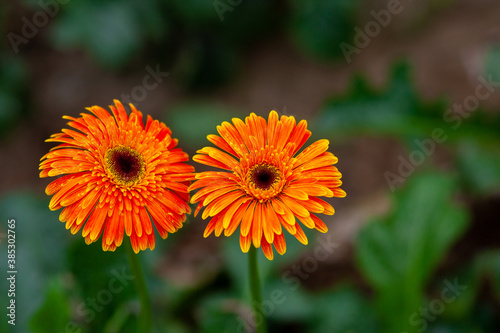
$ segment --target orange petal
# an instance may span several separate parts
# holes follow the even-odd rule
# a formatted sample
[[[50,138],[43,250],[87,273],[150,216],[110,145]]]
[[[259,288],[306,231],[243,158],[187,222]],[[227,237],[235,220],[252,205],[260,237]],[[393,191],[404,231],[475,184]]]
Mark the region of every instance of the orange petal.
[[[279,203],[278,200],[271,200],[271,203],[275,212],[279,214],[280,215],[284,215],[285,213],[284,209],[282,207]]]
[[[233,202],[243,195],[240,191],[236,191],[225,194],[224,196],[223,196],[211,202],[206,208],[202,215],[203,220],[204,219],[208,216],[214,216],[220,212],[228,206]]]
[[[264,218],[263,208],[263,204],[257,203],[255,209],[253,220],[251,233],[252,235],[252,239],[253,245],[257,248],[261,247],[260,246],[263,234],[263,223],[265,223]]]
[[[323,153],[328,150],[329,145],[329,141],[325,139],[322,139],[317,141],[313,143],[305,149],[300,154],[296,156],[297,162],[298,160],[298,165],[301,165],[312,160]]]
[[[203,205],[207,206],[209,203],[216,199],[220,197],[223,197],[228,193],[237,191],[238,193],[242,193],[238,187],[234,185],[218,189],[208,194],[205,198],[203,202]]]
[[[91,215],[88,220],[81,235],[85,237],[89,236],[92,242],[96,240],[102,231],[104,223],[106,219],[107,215],[107,209],[101,208],[96,208]]]
[[[240,235],[240,245],[242,252],[246,253],[249,251],[251,244],[251,235],[247,235],[247,236]]]
[[[278,219],[283,227],[291,234],[293,235],[296,233],[296,229],[295,225],[296,225],[294,216],[294,224],[290,224],[286,221],[282,215],[277,215]]]
[[[309,216],[310,213],[296,200],[291,198],[286,195],[281,195],[280,198],[285,205],[296,215],[305,217]]]
[[[223,221],[222,220],[221,215],[218,215],[216,221],[215,229],[214,232],[216,237],[219,237],[224,229],[223,225]]]
[[[277,234],[281,234],[282,232],[281,225],[271,204],[269,203],[267,204],[266,213],[266,222],[270,225],[273,232],[273,233]]]
[[[106,245],[110,245],[115,242],[115,238],[117,231],[117,229],[119,225],[118,220],[120,219],[119,214],[118,212],[113,212],[113,214],[107,220],[107,222],[104,228],[103,237],[103,241]]]
[[[123,213],[123,218],[125,231],[127,235],[128,236],[130,237],[133,231],[132,212],[127,210],[126,209]]]
[[[315,227],[315,223],[314,222],[310,216],[304,217],[298,216],[298,218],[307,228],[312,229]]]
[[[205,154],[217,161],[218,161],[226,166],[230,169],[232,169],[238,165],[238,163],[231,155],[227,154],[216,148],[210,147],[205,147],[197,151],[198,154]]]
[[[233,149],[238,155],[238,156],[242,156],[249,151],[245,148],[245,143],[239,133],[234,127],[233,125],[227,122],[223,122],[220,126],[217,126],[218,132]]]
[[[336,188],[332,190],[334,194],[335,198],[336,197],[342,198],[346,196],[346,192],[343,190],[339,188]]]
[[[265,238],[262,238],[262,243],[261,241],[262,249],[265,255],[268,260],[273,260],[273,253],[272,246],[267,242]]]
[[[85,172],[81,172],[83,173],[80,173],[69,175],[64,176],[57,179],[51,182],[46,188],[45,192],[48,196],[52,195],[58,191],[62,188],[67,186],[67,184],[74,181],[74,179],[79,177],[85,174]]]
[[[256,203],[255,201],[252,201],[249,205],[243,216],[241,224],[240,231],[242,236],[246,236],[248,235],[252,225],[254,212],[255,211]]]
[[[248,202],[243,203],[234,214],[227,228],[225,229],[224,234],[226,236],[231,236],[237,228],[241,221],[250,203],[250,201],[246,201]]]
[[[218,219],[217,215],[216,217],[213,217],[209,222],[204,232],[203,237],[206,238],[215,230],[216,223]]]
[[[222,138],[216,135],[208,135],[207,138],[209,141],[221,149],[235,156],[237,156],[237,154],[226,141]]]
[[[306,236],[299,224],[297,224],[295,225],[296,229],[296,232],[294,236],[303,244],[306,245],[308,244],[308,241]]]
[[[311,135],[311,133],[307,128],[307,123],[305,120],[301,120],[297,125],[291,135],[289,141],[295,143],[295,148],[292,152],[291,154],[294,155],[305,143]]]
[[[311,214],[310,217],[314,222],[315,225],[314,228],[323,233],[325,233],[329,230],[328,229],[325,223],[318,217],[313,214]]]
[[[310,197],[310,201],[312,201],[323,206],[323,212],[321,213],[328,215],[334,215],[335,211],[333,207],[330,204],[323,200],[315,197]]]
[[[262,203],[264,204],[260,204],[261,208],[261,221],[264,237],[267,241],[267,242],[272,244],[272,243],[274,239],[274,233],[272,229],[272,225],[271,218],[273,216],[274,212],[271,207],[268,207],[267,204]],[[275,219],[275,214],[274,217]]]
[[[285,194],[286,194],[292,198],[300,200],[308,200],[308,195],[303,191],[302,190],[291,187],[287,187],[283,192]]]
[[[326,152],[319,156],[301,165],[302,170],[305,171],[312,169],[314,169],[332,165],[338,162],[338,158],[333,155],[332,153]]]
[[[247,124],[244,123],[241,119],[237,118],[233,118],[232,121],[236,130],[238,134],[241,138],[241,140],[246,147],[253,147],[249,138],[252,134]]]
[[[285,238],[283,234],[275,235],[275,238],[273,243],[277,251],[280,255],[283,255],[286,251],[286,245]]]
[[[272,110],[269,115],[268,118],[267,134],[268,142],[269,145],[272,146],[275,144],[274,137],[275,139],[275,130],[278,120],[278,115],[276,111]]]
[[[282,151],[289,139],[290,135],[294,129],[296,125],[295,117],[291,116],[289,117],[285,116],[281,116],[281,121],[283,125],[281,129],[281,132],[279,133],[278,140],[275,147],[277,151]]]
[[[242,197],[237,200],[231,205],[230,204],[229,208],[224,216],[223,220],[223,224],[224,228],[228,227],[234,215],[241,205],[250,200],[250,198],[248,197]]]
[[[310,197],[310,200],[302,201],[300,203],[304,208],[310,212],[317,213],[323,213],[324,211],[324,206],[319,203],[318,203],[311,199],[315,197]]]
[[[226,170],[232,170],[232,168],[218,160],[217,160],[212,157],[205,155],[198,154],[193,156],[193,161],[197,162],[198,163],[214,167]]]
[[[142,223],[141,219],[149,218],[149,217],[146,210],[144,206],[140,207],[139,208],[139,213],[132,213],[132,223],[134,231],[132,232],[134,233],[139,237],[138,240],[139,242],[139,238],[142,236],[143,232]]]

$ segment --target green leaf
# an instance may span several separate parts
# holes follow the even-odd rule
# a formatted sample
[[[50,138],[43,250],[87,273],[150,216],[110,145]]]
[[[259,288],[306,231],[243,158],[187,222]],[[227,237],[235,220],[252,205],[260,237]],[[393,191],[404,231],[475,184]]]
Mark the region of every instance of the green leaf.
[[[500,251],[489,251],[481,254],[476,260],[477,270],[481,272],[484,277],[489,281],[495,293],[495,297],[500,301]]]
[[[100,241],[92,244],[88,245],[80,238],[72,244],[67,254],[67,258],[70,271],[75,279],[77,295],[81,301],[76,309],[81,316],[83,321],[90,331],[100,331],[113,316],[122,304],[127,302],[132,298],[136,297],[135,293],[133,277],[130,272],[129,265],[124,254],[124,249],[120,247],[114,252],[104,252]]]
[[[315,315],[315,311],[319,309],[318,304],[314,298],[302,288],[296,284],[296,280],[291,281],[294,278],[289,278],[283,279],[284,274],[278,275],[279,279],[275,279],[264,285],[262,294],[263,306],[263,310],[268,318],[276,321],[292,323],[303,322],[308,320]]]
[[[220,21],[216,10],[213,1],[201,0],[193,0],[189,1],[177,0],[172,0],[169,4],[172,8],[172,10],[176,16],[177,16],[182,20],[184,24],[190,28],[198,28],[204,26],[210,25],[214,25]]]
[[[428,329],[425,330],[426,333],[482,333],[487,332],[472,324],[468,323],[454,323],[456,324],[445,322],[439,322],[435,323],[430,323]]]
[[[250,43],[269,34],[272,26],[277,20],[273,13],[273,3],[265,0],[243,1],[238,2],[226,0],[194,0],[188,1],[178,0],[174,0],[169,2],[172,14],[182,22],[183,27],[188,35],[195,36],[199,40],[203,40],[212,35],[215,40],[220,42],[227,47],[248,47]]]
[[[342,52],[339,46],[342,42],[350,43],[354,32],[355,20],[355,16],[362,1],[358,0],[340,0],[334,1],[312,0],[289,0],[290,11],[289,33],[297,47],[305,53],[310,55],[316,58],[326,60],[342,56]]]
[[[136,14],[140,11],[130,3],[109,2],[97,4],[90,2],[72,2],[66,6],[52,27],[52,33],[53,41],[57,47],[65,49],[78,47],[86,50],[100,63],[111,68],[118,68],[124,65],[135,55],[140,51],[142,45],[144,30],[147,25],[143,25]]]
[[[66,326],[69,322],[70,318],[69,309],[69,304],[63,284],[58,280],[53,280],[48,286],[46,293],[44,302],[31,319],[30,326],[31,331],[35,333],[60,332],[66,332]]]
[[[226,83],[238,72],[242,52],[256,42],[269,35],[270,31],[276,20],[272,13],[273,3],[265,0],[243,1],[238,2],[223,0],[193,0],[189,1],[179,0],[169,2],[169,14],[173,16],[172,20],[180,23],[177,33],[177,37],[181,42],[175,63],[172,70],[174,78],[187,88],[195,90],[209,90]]]
[[[439,143],[446,142],[454,143],[465,138],[477,140],[482,143],[493,144],[500,144],[498,129],[500,122],[500,117],[493,114],[484,112],[480,109],[469,111],[460,103],[454,103],[449,109],[444,99],[433,101],[423,101],[414,85],[409,65],[403,61],[394,65],[389,76],[389,82],[386,88],[381,90],[371,86],[363,76],[355,77],[348,92],[342,96],[333,97],[327,100],[317,117],[311,123],[313,132],[320,136],[337,138],[356,137],[360,135],[385,136],[393,136],[399,138],[411,138],[418,137],[433,138],[435,130],[440,130],[444,133],[440,136]]]
[[[385,91],[380,91],[370,86],[364,77],[358,76],[352,82],[350,90],[344,96],[332,98],[328,100],[312,126],[323,135],[341,137],[363,134],[378,135],[401,135],[405,136],[428,135],[435,128],[443,125],[442,116],[444,109],[444,103],[439,101],[428,104],[421,102],[416,90],[411,82],[410,69],[409,65],[405,63],[399,63],[394,66],[390,75],[390,81]]]
[[[312,328],[311,332],[316,333],[328,332],[333,333],[362,332],[364,333],[379,332],[375,314],[369,303],[353,288],[344,288],[328,293],[323,293],[314,298],[313,302],[314,306],[314,315],[310,325]]]
[[[26,92],[26,83],[27,75],[25,65],[21,59],[13,57],[0,56],[0,137],[2,137],[13,128],[13,126],[21,117],[25,108],[25,100],[24,96]]]
[[[493,81],[500,82],[500,44],[492,44],[488,49],[485,56],[484,63],[484,73],[487,77],[491,74]]]
[[[223,294],[213,294],[201,301],[197,310],[197,319],[202,333],[239,332],[244,331],[245,324],[243,320],[239,315],[239,312],[244,311],[244,306],[238,299],[233,296],[222,293]]]
[[[474,140],[464,140],[457,146],[457,161],[458,169],[464,182],[467,190],[475,194],[484,195],[492,194],[500,189],[500,149],[497,143],[485,144],[480,144]]]
[[[485,285],[491,286],[493,293],[493,297],[500,301],[500,251],[496,250],[491,250],[479,254],[469,263],[462,265],[459,269],[458,273],[447,273],[446,277],[439,279],[433,289],[433,295],[440,295],[446,287],[443,281],[450,281],[452,284],[457,283],[462,287],[456,289],[459,293],[452,294],[448,292],[448,296],[457,296],[448,302],[445,302],[446,306],[435,325],[429,325],[429,331],[434,332],[442,332],[437,329],[443,326],[455,328],[449,332],[492,332],[496,331],[497,321],[497,316],[494,303],[485,299],[482,292]],[[439,320],[445,320],[441,323]]]
[[[207,90],[225,83],[231,78],[237,69],[238,63],[238,57],[234,48],[224,44],[218,39],[210,37],[204,38],[196,38],[189,40],[185,40],[183,47],[180,51],[180,55],[173,69],[173,77],[183,85],[188,88],[195,90]]]
[[[410,178],[407,185],[395,195],[394,209],[390,215],[368,224],[360,231],[356,244],[357,261],[364,275],[376,290],[378,295],[377,302],[378,308],[382,315],[388,332],[395,332],[406,328],[409,332],[414,331],[416,327],[409,327],[408,319],[413,312],[417,311],[423,300],[424,289],[431,275],[451,245],[464,231],[467,226],[468,216],[465,209],[453,203],[452,198],[457,186],[453,176],[437,173],[423,173]]]
[[[9,219],[15,219],[16,253],[16,265],[19,270],[16,280],[16,302],[19,306],[16,316],[16,325],[11,332],[28,332],[29,319],[43,302],[45,289],[52,276],[64,273],[66,268],[64,258],[69,241],[73,237],[65,228],[58,218],[58,212],[51,212],[48,207],[49,199],[44,195],[36,195],[30,192],[22,192],[18,191],[5,196],[0,199],[0,220],[5,221]],[[0,248],[2,253],[7,253],[5,238],[0,238]],[[6,279],[1,279],[0,284],[1,289],[6,291]],[[0,233],[7,233],[3,223]]]

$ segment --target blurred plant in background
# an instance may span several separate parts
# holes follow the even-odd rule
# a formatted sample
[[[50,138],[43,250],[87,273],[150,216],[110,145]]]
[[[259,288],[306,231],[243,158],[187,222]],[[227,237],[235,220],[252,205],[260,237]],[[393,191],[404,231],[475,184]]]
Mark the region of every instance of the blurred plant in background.
[[[263,286],[263,310],[272,332],[498,332],[500,327],[500,251],[496,226],[500,189],[500,105],[488,102],[500,93],[500,44],[494,35],[478,56],[471,75],[476,85],[463,100],[452,100],[452,90],[437,98],[426,98],[417,78],[425,76],[424,84],[440,79],[438,73],[417,73],[418,61],[411,57],[404,62],[391,60],[388,71],[380,70],[389,79],[381,89],[366,72],[353,76],[344,92],[332,83],[330,91],[316,89],[323,103],[313,114],[304,114],[316,139],[325,136],[337,144],[342,163],[356,165],[352,142],[390,142],[398,147],[397,152],[383,148],[373,153],[373,167],[384,165],[379,171],[384,183],[383,194],[390,203],[383,214],[375,214],[352,196],[343,200],[353,214],[365,214],[350,240],[337,241],[334,228],[305,249],[288,236],[286,257],[277,256],[272,264],[259,256]],[[3,36],[11,32],[27,40],[14,49],[10,38],[5,38],[0,59],[0,137],[3,151],[15,152],[19,129],[24,124],[37,135],[43,132],[44,120],[36,122],[40,95],[33,80],[41,55],[86,55],[100,71],[121,78],[128,72],[155,64],[172,74],[169,78],[181,96],[161,117],[188,151],[196,150],[223,120],[251,113],[224,101],[212,103],[216,91],[227,91],[238,82],[258,48],[281,41],[292,45],[281,54],[303,58],[305,71],[315,66],[351,77],[339,43],[353,41],[356,26],[364,27],[371,8],[383,8],[388,2],[331,0],[221,1],[204,0],[90,1],[25,0],[0,4]],[[59,224],[57,214],[47,210],[48,200],[40,189],[48,184],[35,184],[29,189],[3,192],[0,201],[0,219],[17,219],[17,260],[19,265],[16,327],[0,321],[1,332],[135,332],[139,310],[124,252],[102,253],[99,244],[87,246],[78,238],[69,238]],[[247,287],[246,256],[238,250],[238,239],[231,238],[212,243],[202,238],[203,222],[190,216],[184,228],[143,256],[151,270],[146,277],[153,304],[154,327],[157,332],[245,332],[251,321],[251,305]],[[420,32],[430,30],[433,36],[443,27],[428,23],[464,9],[455,1],[423,1],[402,12],[378,38],[393,38],[400,44],[421,43]],[[355,193],[356,182],[367,182],[370,174],[349,175],[349,168],[341,163],[347,193]],[[362,195],[377,206],[380,188]],[[31,37],[22,35],[28,22],[35,25],[37,32]],[[349,214],[339,215],[340,220],[330,225],[352,224]],[[10,169],[18,166],[7,155],[2,158]],[[0,238],[1,253],[7,253],[4,238]],[[8,288],[5,278],[0,283],[1,293]],[[369,45],[358,58],[373,51]],[[378,65],[385,64],[375,57],[369,59]],[[38,156],[37,143],[33,142],[33,154]],[[308,239],[314,240],[314,234],[305,230]],[[37,161],[33,161],[33,174],[37,173]],[[379,46],[379,55],[389,51]],[[2,221],[0,234],[7,233]],[[259,99],[269,92],[260,90]],[[377,163],[390,156],[387,164]],[[422,52],[432,52],[432,44]],[[4,257],[0,267],[6,270]]]

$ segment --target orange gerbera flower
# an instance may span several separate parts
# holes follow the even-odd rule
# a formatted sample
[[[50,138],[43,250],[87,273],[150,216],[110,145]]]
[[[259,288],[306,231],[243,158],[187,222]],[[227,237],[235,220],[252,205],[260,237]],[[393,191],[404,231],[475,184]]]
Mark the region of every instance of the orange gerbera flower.
[[[222,172],[207,171],[196,174],[197,180],[190,186],[189,190],[200,189],[191,199],[192,203],[199,202],[194,215],[205,205],[202,218],[212,217],[205,230],[204,237],[208,237],[214,230],[217,237],[223,232],[228,237],[240,226],[240,245],[243,252],[247,253],[252,243],[257,248],[261,246],[264,253],[268,259],[273,260],[272,243],[281,256],[287,251],[282,227],[304,244],[308,242],[304,233],[296,218],[307,227],[326,232],[327,228],[321,219],[312,213],[334,214],[334,208],[317,196],[334,197],[345,197],[345,192],[339,188],[341,175],[337,168],[333,166],[337,161],[336,157],[327,151],[329,144],[328,140],[319,140],[294,157],[310,136],[311,132],[307,130],[307,122],[303,120],[297,124],[293,116],[284,116],[280,119],[275,111],[270,112],[267,124],[265,119],[252,113],[244,122],[236,118],[232,119],[233,124],[226,122],[216,128],[221,136],[209,135],[207,139],[226,153],[214,147],[206,147],[198,151],[193,160],[203,164],[226,170]]]
[[[133,248],[136,253],[149,247],[152,251],[155,245],[154,225],[162,238],[178,230],[186,219],[186,214],[190,213],[188,186],[195,168],[182,162],[188,161],[188,155],[179,148],[175,148],[179,142],[171,137],[171,130],[164,124],[148,116],[146,124],[143,123],[143,114],[130,104],[132,113],[128,116],[122,104],[115,99],[115,106],[110,106],[112,114],[97,105],[86,109],[93,114],[82,113],[80,118],[62,117],[70,120],[67,124],[77,130],[65,129],[45,141],[63,143],[53,148],[42,158],[40,177],[65,175],[47,185],[46,195],[53,195],[49,205],[50,210],[63,209],[60,214],[60,221],[66,222],[66,226],[74,235],[85,224],[82,234],[87,244],[94,242],[103,234],[102,246],[105,251],[113,251],[122,244],[124,230],[129,237]]]

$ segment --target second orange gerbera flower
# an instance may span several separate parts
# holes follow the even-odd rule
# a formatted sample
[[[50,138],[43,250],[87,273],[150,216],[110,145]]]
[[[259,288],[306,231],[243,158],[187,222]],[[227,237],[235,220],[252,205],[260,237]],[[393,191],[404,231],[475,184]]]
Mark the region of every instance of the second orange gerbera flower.
[[[216,128],[221,136],[209,135],[207,139],[219,148],[206,147],[198,151],[192,159],[200,163],[225,170],[220,172],[210,171],[198,173],[195,182],[190,186],[190,190],[200,189],[191,199],[192,204],[199,202],[195,214],[204,206],[203,219],[212,217],[203,236],[207,237],[213,232],[219,237],[224,230],[224,235],[231,236],[240,226],[240,245],[243,252],[248,252],[252,242],[256,248],[261,247],[267,258],[273,260],[272,243],[280,255],[286,253],[286,246],[283,229],[294,235],[302,244],[307,244],[307,239],[297,219],[308,228],[314,228],[322,232],[328,231],[326,225],[314,213],[335,214],[332,206],[318,197],[345,197],[345,192],[339,188],[341,184],[341,174],[334,165],[338,160],[333,154],[327,151],[329,143],[326,139],[314,143],[295,156],[310,136],[311,132],[307,130],[307,123],[303,120],[297,124],[293,116],[283,116],[279,119],[278,114],[272,110],[267,121],[263,118],[252,114],[243,121],[236,118],[232,119],[233,124],[226,122]]]

